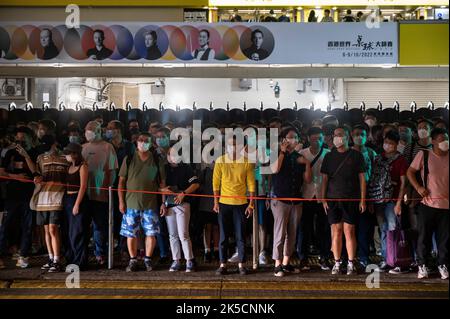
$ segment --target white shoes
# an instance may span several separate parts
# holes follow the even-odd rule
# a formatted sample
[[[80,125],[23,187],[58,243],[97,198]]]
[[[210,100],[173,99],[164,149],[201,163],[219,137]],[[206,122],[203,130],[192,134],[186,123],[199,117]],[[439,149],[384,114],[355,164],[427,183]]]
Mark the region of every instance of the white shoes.
[[[440,265],[442,266],[438,266],[439,273],[440,273],[442,281],[443,280],[445,280],[449,278],[449,275],[447,267],[444,265]]]
[[[228,262],[233,263],[238,263],[239,261],[239,256],[237,250],[232,256],[232,257],[228,259]]]
[[[19,257],[17,261],[16,266],[21,268],[24,269],[29,267],[29,261],[28,257]]]
[[[259,256],[258,261],[260,265],[267,265],[267,259],[266,254],[264,251],[260,253]]]
[[[338,275],[340,273],[340,269],[341,263],[337,262],[336,262],[333,267],[332,270],[332,275]]]
[[[418,279],[421,279],[428,278],[428,270],[426,266],[424,265],[418,267]]]

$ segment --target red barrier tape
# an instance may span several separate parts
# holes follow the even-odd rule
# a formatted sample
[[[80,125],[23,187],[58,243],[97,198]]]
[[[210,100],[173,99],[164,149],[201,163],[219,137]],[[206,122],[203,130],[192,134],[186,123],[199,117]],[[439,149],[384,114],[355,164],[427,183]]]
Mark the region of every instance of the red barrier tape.
[[[314,198],[310,199],[300,198],[292,198],[270,197],[266,197],[256,196],[252,197],[248,196],[222,195],[191,194],[185,194],[185,196],[199,197],[214,198],[228,198],[239,199],[268,200],[297,201],[323,201],[323,200],[336,202],[343,202],[356,201],[358,202],[362,199],[358,198],[354,199],[350,198],[333,199],[327,198],[328,199]],[[111,188],[112,191],[119,191],[128,192],[149,194],[160,195],[175,195],[178,193],[170,192],[151,191],[141,190],[133,190],[125,189]],[[21,182],[30,183],[34,183],[34,181],[27,179],[13,178],[4,176],[0,176],[0,180],[13,180]],[[59,186],[79,188],[79,185],[73,185],[61,183],[43,182],[39,184],[49,184]],[[374,201],[380,202],[381,201],[397,201],[397,198],[389,198],[385,199],[364,199],[369,202]],[[427,199],[438,200],[448,200],[448,197],[435,197]],[[98,189],[102,190],[109,191],[109,188],[105,187],[87,187],[93,189]],[[412,198],[408,201],[422,201],[424,198]]]

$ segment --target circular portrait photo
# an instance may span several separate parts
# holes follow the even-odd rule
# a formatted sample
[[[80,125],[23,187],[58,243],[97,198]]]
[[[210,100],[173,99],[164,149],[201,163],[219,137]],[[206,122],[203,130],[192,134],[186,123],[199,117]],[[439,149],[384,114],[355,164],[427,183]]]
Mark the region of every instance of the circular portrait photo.
[[[149,60],[157,60],[161,58],[166,52],[169,45],[169,41],[166,33],[162,29],[157,26],[147,26],[142,28],[137,32],[135,36],[134,41],[135,48],[138,53],[140,57]]]
[[[260,61],[265,59],[269,57],[272,52],[274,48],[274,39],[273,35],[267,28],[260,26],[253,26],[244,31],[240,40],[240,44],[241,50],[246,57],[251,60],[256,61]]]
[[[9,52],[11,41],[10,42],[10,37],[8,33],[4,28],[0,27],[0,59],[3,58],[5,58],[8,52]]]
[[[29,47],[32,53],[36,55],[39,59],[44,60],[48,60],[56,58],[59,54],[63,47],[63,39],[61,34],[56,28],[44,26],[37,27],[31,32],[29,43]]]

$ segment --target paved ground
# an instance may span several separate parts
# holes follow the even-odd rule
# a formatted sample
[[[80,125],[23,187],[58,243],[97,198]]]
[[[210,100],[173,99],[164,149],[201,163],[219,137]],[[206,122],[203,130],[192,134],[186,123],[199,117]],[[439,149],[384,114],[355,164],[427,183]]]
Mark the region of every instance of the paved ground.
[[[125,273],[123,265],[111,270],[93,268],[80,274],[80,289],[66,289],[67,273],[51,274],[41,270],[42,258],[33,258],[31,269],[16,269],[11,261],[7,263],[8,268],[0,271],[0,299],[22,298],[29,299],[71,299],[126,298],[139,299],[146,298],[217,299],[226,298],[249,299],[298,299],[375,298],[399,298],[448,299],[449,286],[447,281],[441,280],[437,273],[431,273],[429,279],[418,280],[415,272],[400,275],[380,274],[380,288],[367,288],[366,283],[367,274],[331,276],[329,271],[323,272],[314,265],[311,270],[288,275],[282,278],[275,278],[272,273],[272,267],[268,266],[252,271],[246,276],[240,276],[232,271],[237,269],[235,265],[230,267],[231,273],[226,276],[216,276],[214,272],[218,264],[200,264],[197,272],[188,274],[184,272],[168,273],[168,266],[157,266],[153,272],[140,271],[135,273]]]

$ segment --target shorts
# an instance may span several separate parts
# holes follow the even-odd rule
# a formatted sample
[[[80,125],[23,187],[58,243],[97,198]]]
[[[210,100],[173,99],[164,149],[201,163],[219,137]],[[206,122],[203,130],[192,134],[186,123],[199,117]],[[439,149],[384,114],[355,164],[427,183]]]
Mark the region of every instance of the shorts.
[[[37,213],[36,211],[36,225],[41,226],[52,224],[55,225],[60,225],[61,223],[61,217],[62,212],[61,211],[57,211],[43,212],[38,211]]]
[[[136,238],[139,230],[142,228],[146,237],[155,236],[160,234],[160,224],[157,211],[151,209],[147,210],[127,209],[126,213],[123,216],[121,227],[120,234],[121,235],[128,238]]]
[[[359,212],[359,201],[342,201],[338,202],[328,201],[329,209],[327,213],[328,221],[330,225],[334,224],[345,223],[352,225],[356,225],[358,220]]]

